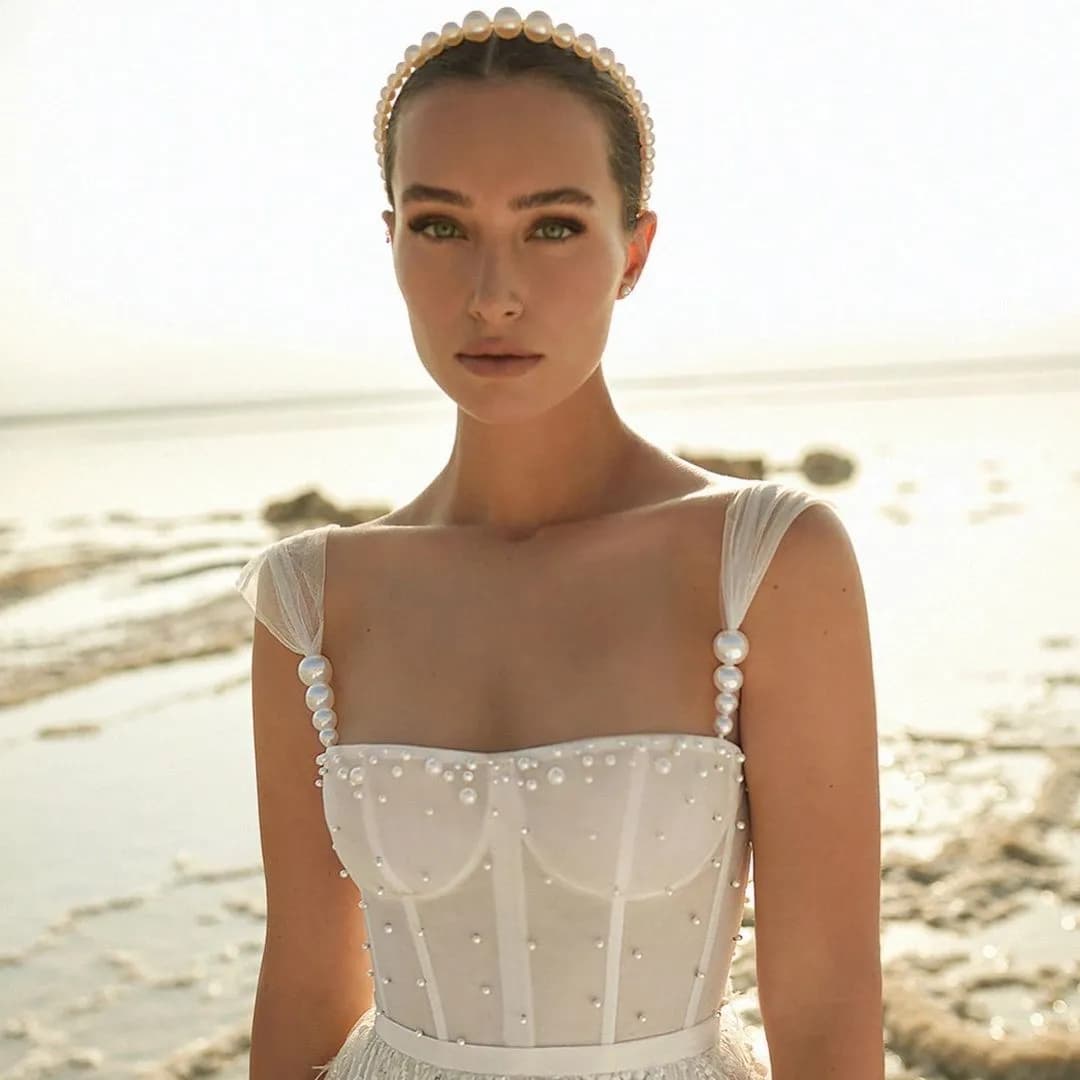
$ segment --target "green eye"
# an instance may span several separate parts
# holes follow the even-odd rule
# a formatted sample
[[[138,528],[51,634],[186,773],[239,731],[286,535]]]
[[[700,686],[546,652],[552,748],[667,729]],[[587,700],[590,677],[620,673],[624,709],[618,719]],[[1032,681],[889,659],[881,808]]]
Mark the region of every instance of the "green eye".
[[[566,230],[566,234],[559,236],[547,236],[542,238],[557,244],[565,242],[573,236],[584,232],[585,228],[583,224],[573,219],[550,218],[540,222],[536,228],[536,232],[549,226],[553,226]],[[446,234],[436,235],[423,231],[432,226],[446,225],[454,229],[459,228],[454,221],[444,217],[425,217],[409,223],[410,230],[437,242],[454,238],[453,234]]]

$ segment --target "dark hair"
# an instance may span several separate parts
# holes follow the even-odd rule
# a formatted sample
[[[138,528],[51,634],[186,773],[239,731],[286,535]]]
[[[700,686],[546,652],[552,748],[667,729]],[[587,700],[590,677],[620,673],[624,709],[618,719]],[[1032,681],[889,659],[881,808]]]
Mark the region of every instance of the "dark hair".
[[[396,120],[403,105],[419,94],[450,80],[478,82],[488,79],[534,76],[547,79],[574,92],[591,107],[604,122],[608,132],[609,150],[608,161],[611,174],[622,194],[623,225],[627,233],[632,232],[641,207],[642,173],[640,138],[634,113],[619,86],[608,73],[595,69],[591,59],[578,57],[572,48],[564,49],[551,42],[532,42],[523,34],[506,40],[494,33],[484,42],[465,40],[430,58],[407,78],[394,101],[386,133],[384,158],[385,188],[390,205],[394,207],[391,183],[395,151]]]

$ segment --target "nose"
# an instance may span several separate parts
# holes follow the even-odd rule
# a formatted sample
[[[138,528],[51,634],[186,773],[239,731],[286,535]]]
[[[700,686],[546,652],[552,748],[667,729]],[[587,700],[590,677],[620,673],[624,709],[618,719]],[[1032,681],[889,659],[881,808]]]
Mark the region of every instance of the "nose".
[[[520,314],[523,304],[505,262],[491,254],[482,259],[477,272],[477,278],[470,301],[470,313],[481,320],[494,324],[509,316]]]

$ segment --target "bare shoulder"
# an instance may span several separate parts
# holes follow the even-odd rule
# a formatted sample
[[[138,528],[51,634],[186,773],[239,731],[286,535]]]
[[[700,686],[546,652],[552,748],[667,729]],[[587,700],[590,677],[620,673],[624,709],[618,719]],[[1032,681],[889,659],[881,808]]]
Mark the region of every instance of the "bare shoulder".
[[[759,998],[770,1046],[795,1048],[842,1008],[856,1043],[873,1048],[880,1020],[880,828],[876,702],[867,608],[859,565],[845,525],[830,504],[811,503],[790,523],[763,577],[744,624],[751,648],[745,662],[740,717],[753,846]],[[798,1062],[774,1059],[774,1067],[798,1070]]]

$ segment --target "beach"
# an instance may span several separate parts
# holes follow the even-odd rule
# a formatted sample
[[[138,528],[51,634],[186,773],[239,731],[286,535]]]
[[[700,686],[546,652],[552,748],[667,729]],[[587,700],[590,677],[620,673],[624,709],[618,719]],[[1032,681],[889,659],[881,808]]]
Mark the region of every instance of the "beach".
[[[314,489],[336,506],[394,504],[412,496],[442,467],[452,439],[454,415],[446,408],[287,407],[59,422],[0,429],[4,506],[0,544],[0,1078],[248,1076],[247,1048],[265,919],[252,749],[249,677],[251,614],[231,586],[244,560],[290,528],[265,521],[265,504]],[[768,475],[834,501],[860,559],[871,624],[880,742],[882,809],[882,947],[889,1080],[1080,1077],[1080,572],[1080,391],[951,393],[915,395],[735,395],[697,390],[627,396],[622,413],[633,427],[669,450],[764,456]],[[738,1010],[763,1060],[767,1053],[755,991],[752,881],[732,973]],[[851,457],[857,467],[850,481],[815,487],[798,470],[802,455],[822,446]]]

